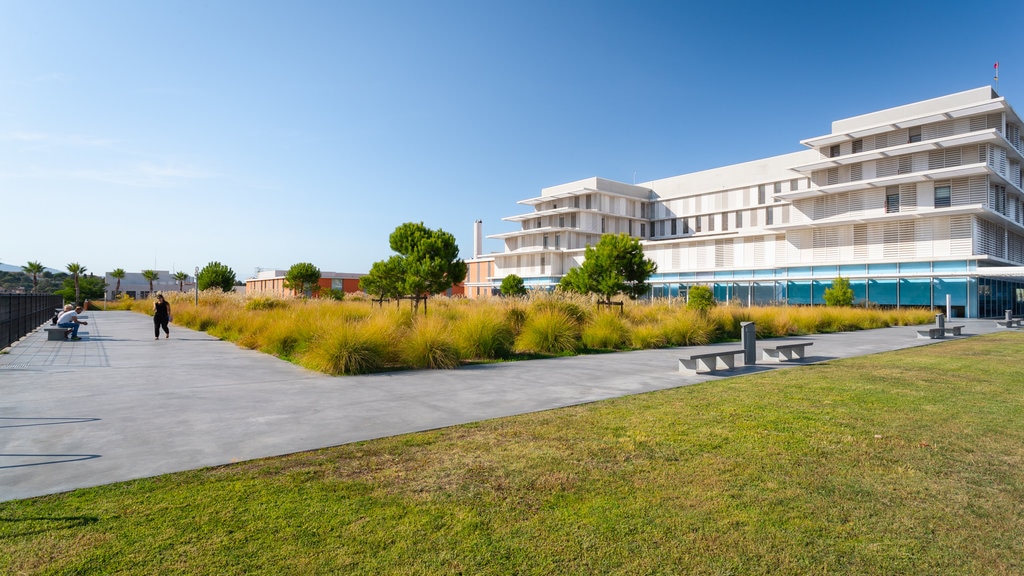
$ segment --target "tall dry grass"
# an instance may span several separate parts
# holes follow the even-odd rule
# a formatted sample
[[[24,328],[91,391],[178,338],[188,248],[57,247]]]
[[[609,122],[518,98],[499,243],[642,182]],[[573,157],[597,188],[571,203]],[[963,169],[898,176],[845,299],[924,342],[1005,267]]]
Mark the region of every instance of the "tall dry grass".
[[[197,307],[192,294],[170,293],[164,295],[171,302],[174,322],[331,375],[358,374],[405,368],[453,368],[467,361],[490,361],[514,358],[518,355],[565,355],[588,349],[632,349],[700,345],[739,338],[740,323],[755,321],[758,337],[764,338],[931,323],[935,313],[926,309],[883,309],[811,307],[759,307],[719,306],[704,313],[688,309],[678,301],[663,300],[626,302],[622,310],[598,308],[593,297],[575,295],[536,293],[524,298],[478,300],[431,298],[427,315],[414,314],[410,304],[379,306],[365,299],[353,298],[344,301],[258,296],[250,297],[213,290],[201,293]],[[120,301],[116,306],[152,315],[152,300]]]

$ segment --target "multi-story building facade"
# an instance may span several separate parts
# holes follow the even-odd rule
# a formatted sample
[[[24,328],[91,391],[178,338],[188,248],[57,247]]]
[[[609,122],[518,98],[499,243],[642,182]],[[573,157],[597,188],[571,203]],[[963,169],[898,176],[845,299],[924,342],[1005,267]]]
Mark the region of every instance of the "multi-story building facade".
[[[288,270],[259,270],[255,277],[247,279],[245,283],[245,294],[250,295],[293,296],[295,291],[285,286]],[[338,290],[348,293],[354,293],[359,291],[359,280],[365,274],[329,272],[321,272],[321,276],[318,282],[319,287],[324,290]]]
[[[986,87],[833,122],[831,133],[801,141],[809,150],[633,185],[593,177],[544,189],[539,197],[520,201],[534,210],[504,220],[521,223],[521,230],[490,236],[504,240],[505,252],[494,255],[494,285],[510,273],[523,277],[529,287],[549,288],[582,259],[585,248],[605,233],[626,233],[641,240],[647,255],[658,264],[658,272],[651,280],[654,297],[684,297],[690,285],[713,286],[717,299],[753,303],[821,304],[824,291],[838,275],[850,280],[858,302],[884,306],[949,306],[954,316],[1001,316],[1006,309],[1024,313],[1024,212],[1022,121],[1004,99]]]

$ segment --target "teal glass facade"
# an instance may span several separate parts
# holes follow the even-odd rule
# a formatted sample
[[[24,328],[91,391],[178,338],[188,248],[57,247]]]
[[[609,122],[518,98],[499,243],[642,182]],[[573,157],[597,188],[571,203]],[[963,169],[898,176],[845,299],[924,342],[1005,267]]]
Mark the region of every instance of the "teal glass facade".
[[[725,271],[712,273],[656,274],[650,280],[652,287],[651,296],[658,298],[685,298],[688,286],[699,284],[710,286],[719,301],[748,305],[823,305],[825,292],[835,277],[840,276],[849,279],[857,305],[888,307],[924,307],[944,309],[949,305],[953,317],[1002,317],[1007,309],[1017,315],[1024,315],[1024,279],[1001,279],[996,277],[999,269],[979,267],[975,261],[936,261],[932,262],[890,263],[811,267],[793,267],[768,270]],[[992,271],[993,277],[985,277],[985,270]]]

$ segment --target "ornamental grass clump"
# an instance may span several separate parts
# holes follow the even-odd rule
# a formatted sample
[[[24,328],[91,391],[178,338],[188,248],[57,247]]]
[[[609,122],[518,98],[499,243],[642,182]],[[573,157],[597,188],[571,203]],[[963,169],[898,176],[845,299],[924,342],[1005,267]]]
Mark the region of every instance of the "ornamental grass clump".
[[[452,331],[462,357],[468,359],[500,359],[509,357],[512,352],[515,336],[511,327],[504,317],[495,313],[495,306],[487,306],[467,309],[459,322],[453,326]]]
[[[309,369],[334,375],[346,375],[363,374],[381,371],[388,366],[394,344],[391,330],[377,322],[353,323],[338,323],[321,324],[306,350],[298,359],[299,364]]]
[[[703,311],[679,308],[667,317],[662,328],[666,344],[672,346],[684,346],[705,345],[711,343],[714,330],[714,324]]]
[[[605,311],[595,314],[583,328],[581,332],[581,339],[584,346],[591,349],[624,349],[630,340],[630,328],[624,319],[624,315],[616,311]]]
[[[574,319],[561,310],[547,308],[529,314],[516,341],[515,346],[516,351],[526,353],[551,354],[555,355],[573,353],[579,348],[579,327]]]
[[[459,349],[451,333],[450,326],[448,322],[442,318],[428,318],[418,318],[410,331],[405,334],[400,345],[402,364],[414,368],[441,369],[450,369],[458,367],[460,363]]]

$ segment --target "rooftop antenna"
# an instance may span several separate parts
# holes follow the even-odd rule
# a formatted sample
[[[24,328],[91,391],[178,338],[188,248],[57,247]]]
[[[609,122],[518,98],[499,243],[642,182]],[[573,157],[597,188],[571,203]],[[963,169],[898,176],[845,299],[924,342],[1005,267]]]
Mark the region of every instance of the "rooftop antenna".
[[[999,81],[999,64],[998,60],[997,60],[994,65],[994,73],[995,89],[997,93],[999,89],[998,85]]]

